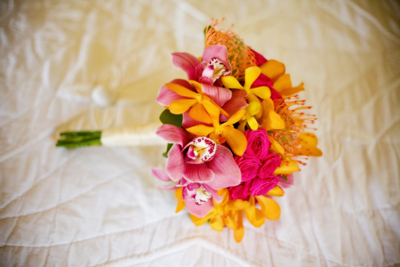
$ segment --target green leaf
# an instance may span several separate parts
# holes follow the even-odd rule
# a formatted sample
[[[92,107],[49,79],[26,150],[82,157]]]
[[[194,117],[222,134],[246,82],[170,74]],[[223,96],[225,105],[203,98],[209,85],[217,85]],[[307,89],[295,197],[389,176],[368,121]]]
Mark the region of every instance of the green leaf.
[[[168,143],[167,146],[167,148],[165,152],[161,154],[166,158],[168,158],[168,153],[172,147],[173,145],[173,143]]]
[[[165,124],[170,124],[178,127],[182,127],[182,124],[183,116],[181,115],[172,114],[168,109],[165,109],[161,114],[159,118],[162,123]]]
[[[286,182],[287,180],[288,182],[287,177],[286,175],[282,175]]]

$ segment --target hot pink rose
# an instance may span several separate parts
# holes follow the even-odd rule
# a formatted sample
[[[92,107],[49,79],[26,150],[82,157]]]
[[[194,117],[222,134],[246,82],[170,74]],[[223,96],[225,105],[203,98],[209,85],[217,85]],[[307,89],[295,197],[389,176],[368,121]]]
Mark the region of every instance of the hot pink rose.
[[[250,192],[252,196],[258,196],[263,195],[270,191],[272,189],[278,184],[279,180],[277,176],[271,176],[264,178],[265,179],[257,178],[253,179],[251,183]]]
[[[241,172],[242,182],[248,181],[256,177],[258,174],[261,164],[261,162],[255,157],[243,158],[245,157],[236,157],[235,160]]]
[[[243,200],[247,198],[250,192],[250,182],[246,182],[248,183],[242,183],[239,185],[234,187],[230,187],[229,190],[229,196],[231,200],[238,199],[243,199]]]
[[[258,176],[263,179],[273,175],[273,173],[278,166],[280,166],[281,162],[281,161],[278,154],[272,153],[271,153],[266,156],[266,157],[261,168],[259,169]]]
[[[260,161],[264,160],[267,156],[271,146],[266,130],[261,128],[255,131],[251,130],[247,130],[245,133],[246,138],[248,143],[245,153],[244,157],[257,157]]]

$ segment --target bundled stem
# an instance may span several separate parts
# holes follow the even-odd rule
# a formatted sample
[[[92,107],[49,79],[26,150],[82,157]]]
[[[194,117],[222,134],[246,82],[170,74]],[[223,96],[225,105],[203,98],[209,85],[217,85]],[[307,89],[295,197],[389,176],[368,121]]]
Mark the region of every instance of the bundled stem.
[[[56,146],[59,147],[74,148],[86,146],[93,146],[102,145],[101,140],[101,131],[75,131],[71,132],[63,132],[59,135],[63,138],[58,140]]]

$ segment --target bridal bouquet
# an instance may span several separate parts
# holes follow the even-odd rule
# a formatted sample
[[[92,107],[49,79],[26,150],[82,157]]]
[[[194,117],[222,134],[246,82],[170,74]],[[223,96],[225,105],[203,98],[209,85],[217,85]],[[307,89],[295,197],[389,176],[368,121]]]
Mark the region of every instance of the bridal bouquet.
[[[205,49],[201,58],[182,52],[172,53],[172,64],[187,73],[188,80],[174,79],[161,87],[156,101],[166,108],[159,117],[163,125],[158,128],[156,134],[168,142],[167,151],[163,154],[167,159],[165,170],[161,169],[152,169],[152,174],[163,182],[169,182],[161,189],[174,190],[178,201],[176,212],[186,208],[197,227],[208,222],[211,228],[221,232],[225,226],[233,230],[235,241],[240,242],[244,235],[243,216],[255,227],[260,227],[268,220],[279,220],[281,209],[273,197],[283,197],[285,189],[293,184],[293,173],[300,171],[300,165],[304,165],[309,156],[321,156],[322,152],[317,148],[318,138],[308,131],[317,118],[313,115],[306,112],[312,107],[305,105],[305,100],[300,100],[298,93],[304,90],[303,83],[293,88],[289,73],[285,74],[285,65],[275,60],[268,60],[245,44],[238,35],[229,30],[220,30],[217,21],[205,29]]]

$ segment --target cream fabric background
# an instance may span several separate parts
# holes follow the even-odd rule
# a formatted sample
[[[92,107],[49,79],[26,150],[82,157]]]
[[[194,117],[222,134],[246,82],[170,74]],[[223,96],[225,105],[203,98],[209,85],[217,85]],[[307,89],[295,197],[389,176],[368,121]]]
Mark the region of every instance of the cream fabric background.
[[[336,266],[398,266],[400,262],[399,167],[400,143],[400,5],[398,1],[139,1],[17,1],[10,0],[0,2],[0,188],[0,266]],[[284,62],[295,84],[304,81],[306,90],[303,94],[319,118],[317,133],[324,156],[311,161],[296,177],[295,186],[287,190],[285,197],[278,199],[282,209],[281,219],[256,228],[245,222],[245,237],[240,244],[235,243],[232,231],[215,232],[207,225],[195,228],[186,212],[174,213],[176,202],[172,193],[156,190],[156,180],[149,173],[150,167],[164,167],[163,146],[132,148],[95,147],[70,150],[55,147],[55,138],[61,130],[93,129],[154,123],[162,109],[154,101],[160,86],[176,77],[185,77],[184,73],[172,67],[170,55],[174,51],[187,52],[200,56],[203,49],[203,29],[211,18],[226,18],[225,26],[235,22],[234,30],[252,47],[269,58]],[[103,109],[94,106],[89,96],[96,85],[118,84],[117,74],[110,75],[116,68],[122,75],[119,100],[115,106]]]

